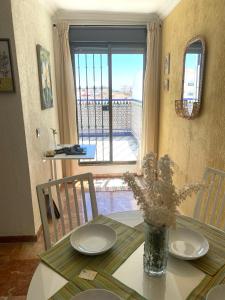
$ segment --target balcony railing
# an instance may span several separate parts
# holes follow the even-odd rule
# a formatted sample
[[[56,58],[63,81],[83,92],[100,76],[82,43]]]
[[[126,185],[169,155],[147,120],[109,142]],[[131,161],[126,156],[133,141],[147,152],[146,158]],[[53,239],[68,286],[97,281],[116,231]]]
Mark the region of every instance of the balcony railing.
[[[98,100],[89,99],[88,101],[85,99],[77,100],[78,119],[79,137],[96,137],[107,136],[109,133],[109,103],[108,99]],[[112,99],[112,132],[113,136],[133,136],[139,140],[141,128],[140,129],[141,120],[142,102],[134,99]]]
[[[134,99],[112,99],[112,145],[113,161],[134,161],[137,159],[139,143],[141,134],[141,128],[142,102]],[[83,144],[90,143],[96,145],[96,155],[95,160],[96,162],[109,161],[110,157],[110,130],[109,126],[110,124],[109,103],[108,99],[98,100],[94,100],[89,97],[88,100],[84,99],[77,101],[78,128],[79,130],[79,143]]]

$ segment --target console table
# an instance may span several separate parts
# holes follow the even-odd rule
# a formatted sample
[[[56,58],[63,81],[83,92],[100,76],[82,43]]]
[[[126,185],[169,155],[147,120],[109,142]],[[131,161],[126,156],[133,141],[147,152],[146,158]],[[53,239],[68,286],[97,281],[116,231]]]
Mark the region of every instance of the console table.
[[[84,144],[79,146],[86,149],[86,154],[82,155],[75,155],[57,154],[52,157],[43,157],[43,160],[48,160],[50,161],[51,173],[52,180],[53,180],[57,179],[57,175],[56,160],[70,160],[89,159],[95,159],[96,145],[88,145]],[[67,144],[65,145],[58,145],[57,148],[59,149],[65,147],[70,147],[74,145]]]
[[[79,146],[83,147],[82,148],[86,149],[86,154],[80,155],[67,155],[63,153],[64,154],[55,154],[54,156],[50,157],[45,156],[44,155],[43,160],[47,160],[50,161],[51,175],[51,180],[56,180],[57,178],[57,173],[56,160],[62,160],[60,161],[66,160],[70,160],[89,159],[95,159],[96,145],[84,144]],[[55,202],[56,201],[53,201],[54,209],[56,217],[56,218],[60,218],[60,214],[57,206]],[[70,144],[63,144],[65,145],[60,144],[62,145],[57,145],[57,149],[63,148],[66,147],[70,147],[74,145]]]

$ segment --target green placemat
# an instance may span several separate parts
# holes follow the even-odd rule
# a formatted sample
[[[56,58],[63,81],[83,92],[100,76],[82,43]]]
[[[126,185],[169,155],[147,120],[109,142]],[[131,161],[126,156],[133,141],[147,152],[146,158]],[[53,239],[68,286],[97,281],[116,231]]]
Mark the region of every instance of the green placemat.
[[[187,298],[187,300],[205,300],[206,296],[210,289],[217,285],[221,284],[225,284],[225,264],[218,272],[215,276],[211,277],[212,276],[206,275],[205,277],[201,282],[190,294]]]
[[[72,297],[80,292],[82,292],[82,290],[73,283],[71,282],[69,282],[55,294],[48,300],[71,300]]]
[[[113,292],[117,295],[122,299],[127,300],[145,300],[145,298],[140,295],[136,292],[120,282],[105,272],[100,271],[96,277],[95,280],[91,281],[82,279],[77,276],[76,275],[72,282],[70,282],[66,285],[53,296],[49,299],[52,300],[71,300],[71,297],[82,291],[95,288],[100,289],[106,289]]]
[[[191,261],[192,265],[201,270],[208,275],[213,276],[225,265],[225,232],[216,228],[200,222],[197,220],[184,216],[177,216],[177,225],[182,227],[186,227],[192,229],[201,233],[206,237],[209,243],[209,250],[207,254],[201,258],[196,260]]]
[[[111,227],[116,231],[117,235],[117,241],[113,248],[104,254],[96,256],[86,256],[81,254],[73,249],[70,243],[69,236],[49,250],[44,253],[40,255],[42,261],[46,263],[50,267],[68,280],[72,280],[75,276],[79,274],[82,269],[87,268],[100,268],[111,275],[142,243],[144,239],[144,235],[137,230],[128,226],[111,219],[103,216],[100,216],[94,220],[93,223],[103,224],[107,225]]]
[[[144,299],[144,298],[111,276],[114,272],[141,244],[144,240],[143,228],[143,224],[136,225],[135,229],[103,216],[99,216],[93,223],[105,224],[116,230],[118,239],[116,244],[111,250],[104,254],[94,257],[85,256],[76,252],[70,245],[69,236],[51,249],[41,255],[42,261],[70,281],[70,282],[54,295],[51,299],[58,300],[70,300],[72,296],[81,291],[91,288],[104,288],[113,291],[123,299]],[[222,231],[185,216],[177,216],[177,226],[189,228],[200,232],[208,239],[210,247],[209,252],[203,257],[197,260],[191,262],[194,266],[203,271],[206,275],[199,285],[191,292],[187,299],[190,300],[203,300],[210,289],[214,286],[221,283],[225,283],[225,233]],[[77,276],[83,268],[88,268],[94,270],[99,270],[95,281],[89,281],[81,279]],[[106,271],[103,274],[102,270]]]
[[[213,276],[224,266],[225,262],[225,232],[214,227],[210,226],[192,218],[185,216],[177,216],[177,227],[185,227],[199,232],[204,235],[207,239],[209,243],[209,250],[207,254],[201,258],[196,260],[188,261],[197,268],[204,272],[204,273],[208,275]],[[142,232],[144,231],[143,223],[136,226],[136,229]]]

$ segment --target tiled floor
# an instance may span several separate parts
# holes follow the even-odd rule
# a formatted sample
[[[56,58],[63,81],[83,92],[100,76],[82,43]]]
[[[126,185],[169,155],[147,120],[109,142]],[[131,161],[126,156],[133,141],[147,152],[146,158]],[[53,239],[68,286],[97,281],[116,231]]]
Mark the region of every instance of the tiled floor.
[[[114,162],[119,161],[137,161],[138,149],[139,146],[137,140],[132,136],[117,136],[113,137],[113,160]],[[92,144],[96,144],[96,153],[95,160],[100,161],[109,161],[109,137],[93,137],[89,138],[85,137],[78,142],[81,144]]]
[[[20,243],[0,244],[0,300],[25,300],[30,281],[33,273],[39,263],[38,254],[44,251],[44,246],[43,237],[42,234],[36,243]],[[137,209],[136,202],[133,198],[132,192],[128,191],[115,191],[113,192],[96,192],[96,196],[98,205],[99,213],[106,215],[112,212],[131,210]]]
[[[101,179],[96,179],[94,180],[95,190],[98,191],[126,191],[130,190],[127,183],[121,178],[103,178]]]

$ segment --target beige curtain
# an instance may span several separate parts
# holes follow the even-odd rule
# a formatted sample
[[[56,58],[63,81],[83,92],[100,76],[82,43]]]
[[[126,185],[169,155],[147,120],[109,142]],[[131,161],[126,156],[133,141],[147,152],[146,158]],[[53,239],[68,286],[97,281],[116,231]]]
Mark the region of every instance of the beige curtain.
[[[56,86],[58,106],[59,125],[60,137],[60,144],[73,144],[77,142],[76,114],[76,112],[74,82],[72,66],[70,49],[68,37],[69,28],[69,24],[64,22],[56,25],[55,30],[55,58],[56,80]],[[62,168],[63,176],[69,176],[74,175],[76,166],[76,162],[72,160],[68,160],[62,164]]]
[[[159,115],[159,90],[160,86],[159,81],[160,68],[161,38],[161,27],[160,20],[156,19],[147,25],[147,43],[146,66],[144,82],[143,101],[144,101],[143,106],[142,136],[139,159],[139,172],[142,163],[143,157],[148,153],[152,151],[157,154],[158,150],[158,137]]]

